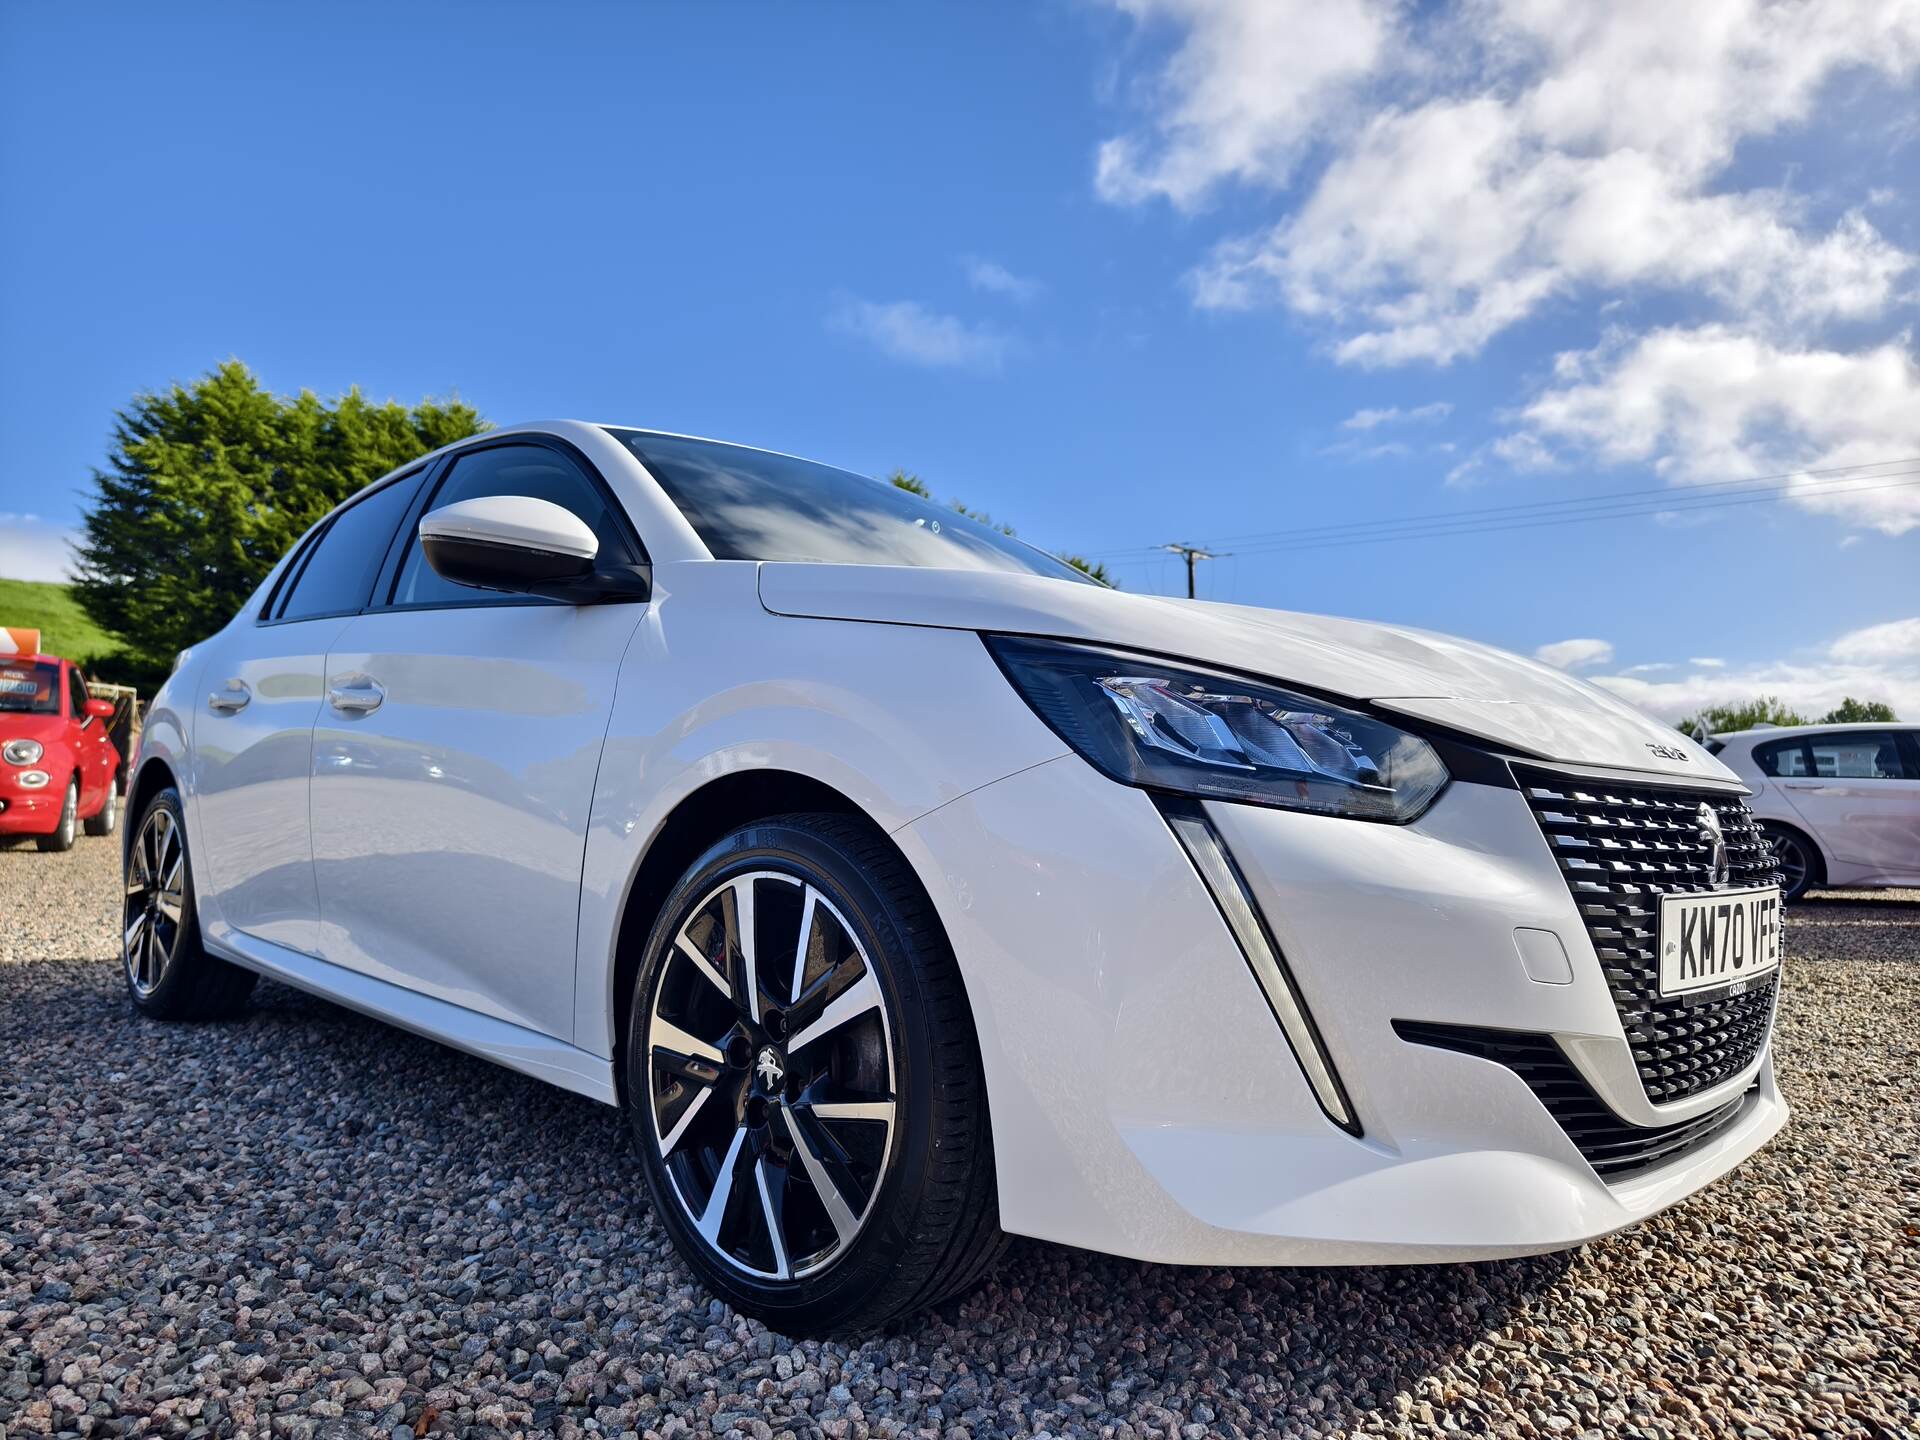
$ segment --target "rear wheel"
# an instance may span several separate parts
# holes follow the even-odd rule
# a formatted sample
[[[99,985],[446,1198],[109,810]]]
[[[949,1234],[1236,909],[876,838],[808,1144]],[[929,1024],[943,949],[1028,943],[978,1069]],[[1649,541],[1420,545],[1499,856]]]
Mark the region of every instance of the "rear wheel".
[[[256,974],[211,955],[202,946],[197,921],[180,795],[169,787],[152,797],[126,850],[123,916],[123,961],[130,997],[141,1012],[157,1018],[183,1020],[208,1019],[234,1014],[243,1007],[256,981]]]
[[[1796,901],[1823,878],[1821,861],[1808,840],[1797,832],[1782,826],[1762,825],[1763,832],[1773,845],[1780,870],[1783,901]]]
[[[96,815],[84,821],[85,832],[90,836],[101,837],[112,835],[117,827],[120,805],[120,798],[117,787],[110,783],[105,799]]]
[[[77,816],[79,791],[77,777],[70,779],[65,794],[62,808],[55,832],[37,839],[37,846],[42,852],[69,852],[75,844],[78,830]]]
[[[779,1329],[798,1334],[874,1324],[928,1305],[977,1282],[1001,1248],[984,1080],[958,970],[924,896],[880,832],[861,822],[825,814],[784,816],[737,829],[697,860],[675,889],[655,926],[631,1002],[626,1105],[658,1213],[683,1256],[714,1293]]]

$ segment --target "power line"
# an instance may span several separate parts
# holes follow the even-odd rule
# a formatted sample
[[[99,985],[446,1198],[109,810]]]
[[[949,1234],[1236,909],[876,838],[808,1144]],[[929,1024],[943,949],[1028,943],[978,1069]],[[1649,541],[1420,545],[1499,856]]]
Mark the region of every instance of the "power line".
[[[1479,520],[1592,515],[1597,518],[1684,509],[1715,508],[1713,504],[1693,502],[1703,495],[1708,502],[1735,495],[1779,499],[1802,495],[1843,494],[1890,487],[1858,484],[1920,473],[1920,455],[1851,466],[1706,482],[1681,488],[1666,486],[1442,512],[1429,512],[1374,521],[1357,521],[1238,534],[1223,538],[1230,541],[1287,543],[1325,537],[1368,536],[1380,531],[1385,539],[1407,527],[1478,527]],[[1094,552],[1102,559],[1157,553],[1162,545]]]

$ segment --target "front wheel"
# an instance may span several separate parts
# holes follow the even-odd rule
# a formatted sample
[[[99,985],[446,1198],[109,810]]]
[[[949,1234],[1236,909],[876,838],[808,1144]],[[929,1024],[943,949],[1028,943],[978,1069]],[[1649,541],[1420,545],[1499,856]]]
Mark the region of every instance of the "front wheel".
[[[44,852],[58,853],[72,850],[75,844],[78,827],[77,819],[79,790],[77,777],[71,778],[65,792],[62,809],[55,829],[51,834],[39,837],[37,841],[38,848]]]
[[[1001,1249],[985,1087],[970,1015],[955,962],[925,896],[880,831],[844,816],[808,813],[754,823],[729,834],[693,864],[669,898],[653,930],[632,998],[626,1060],[626,1106],[657,1212],[682,1255],[714,1293],[779,1330],[803,1334],[872,1325],[926,1306],[977,1283]]]
[[[140,1011],[156,1018],[175,1020],[209,1019],[233,1014],[243,1007],[254,986],[256,974],[211,955],[202,945],[197,921],[181,799],[176,789],[166,788],[154,796],[145,809],[125,854],[123,921],[123,964],[130,997]]]

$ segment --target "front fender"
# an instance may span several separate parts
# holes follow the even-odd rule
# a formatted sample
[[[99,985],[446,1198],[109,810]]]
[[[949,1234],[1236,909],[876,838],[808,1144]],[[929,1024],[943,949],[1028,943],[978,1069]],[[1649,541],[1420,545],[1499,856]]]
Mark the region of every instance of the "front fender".
[[[575,1044],[611,1056],[616,1028],[612,992],[615,958],[629,888],[648,850],[679,806],[713,780],[758,769],[796,773],[836,790],[889,833],[986,784],[1065,753],[1065,747],[1018,698],[972,631],[773,616],[759,607],[751,563],[708,562],[660,567],[655,599],[625,658],[596,786],[585,853],[577,960]]]

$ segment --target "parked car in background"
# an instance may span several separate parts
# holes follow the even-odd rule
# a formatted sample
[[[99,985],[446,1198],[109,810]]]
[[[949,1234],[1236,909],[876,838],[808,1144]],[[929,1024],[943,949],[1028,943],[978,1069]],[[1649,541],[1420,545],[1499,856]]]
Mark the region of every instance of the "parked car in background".
[[[1011,1232],[1154,1261],[1218,1265],[1430,1262],[1538,1253],[1576,1245],[1662,1210],[1739,1164],[1786,1121],[1769,1054],[1780,958],[1775,862],[1731,771],[1667,726],[1564,672],[1462,640],[1385,625],[1116,592],[1026,544],[884,483],[765,450],[621,427],[554,421],[464,440],[364,489],[305,535],[224,630],[188,651],[150,709],[131,791],[124,920],[126,984],[142,1012],[177,1019],[232,1011],[262,973],[624,1109],[661,1224],[714,1293],[788,1332],[881,1322],[972,1285]]]
[[[1712,736],[1708,747],[1755,792],[1748,804],[1780,856],[1784,899],[1795,900],[1811,888],[1875,888],[1920,886],[1920,724],[1865,723],[1761,728]]]
[[[112,702],[92,698],[79,667],[66,659],[38,653],[36,631],[10,630],[6,651],[0,654],[0,836],[34,836],[45,851],[71,850],[80,826],[93,836],[113,834],[118,818],[121,756],[107,729],[115,708]]]

